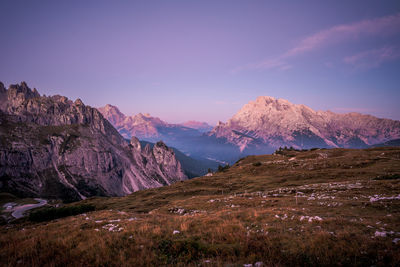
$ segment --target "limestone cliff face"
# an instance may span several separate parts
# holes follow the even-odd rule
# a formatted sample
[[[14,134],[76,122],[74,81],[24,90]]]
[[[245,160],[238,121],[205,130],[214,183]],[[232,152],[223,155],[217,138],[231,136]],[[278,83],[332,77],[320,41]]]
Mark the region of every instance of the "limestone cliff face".
[[[85,105],[79,99],[74,102],[62,96],[54,96],[48,97],[40,96],[36,89],[32,90],[24,83],[17,85],[11,85],[7,91],[0,82],[0,191],[7,191],[24,196],[35,196],[61,198],[65,200],[76,200],[95,195],[112,196],[122,196],[138,190],[166,185],[186,178],[179,164],[173,168],[168,164],[177,160],[164,158],[161,163],[156,160],[155,153],[158,157],[159,151],[146,151],[142,149],[138,140],[134,137],[129,144],[102,115],[97,109]],[[162,153],[165,157],[173,157],[168,148]]]
[[[172,174],[176,174],[178,170],[182,169],[181,164],[177,159],[176,160],[175,154],[173,149],[167,147],[163,142],[159,141],[154,145],[153,150],[153,154],[155,158],[157,163],[159,166],[161,171],[169,176],[172,176]],[[184,179],[185,175],[183,173],[176,177],[176,181]]]

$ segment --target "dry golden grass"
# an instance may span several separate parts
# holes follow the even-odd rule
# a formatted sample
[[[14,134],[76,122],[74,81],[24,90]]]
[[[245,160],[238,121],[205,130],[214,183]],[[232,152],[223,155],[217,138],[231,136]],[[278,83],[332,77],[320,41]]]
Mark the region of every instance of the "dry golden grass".
[[[0,261],[3,266],[161,266],[167,265],[184,266],[239,266],[261,262],[266,266],[330,265],[381,266],[400,266],[400,240],[395,244],[396,238],[400,238],[400,199],[396,199],[400,192],[400,179],[386,179],[374,180],[377,176],[388,177],[393,174],[400,174],[400,149],[380,148],[367,150],[348,150],[342,149],[301,152],[291,152],[286,155],[272,155],[249,157],[242,160],[225,172],[209,177],[203,177],[161,188],[142,191],[123,198],[95,198],[80,202],[94,204],[99,210],[85,214],[38,224],[24,221],[2,226],[0,230]]]

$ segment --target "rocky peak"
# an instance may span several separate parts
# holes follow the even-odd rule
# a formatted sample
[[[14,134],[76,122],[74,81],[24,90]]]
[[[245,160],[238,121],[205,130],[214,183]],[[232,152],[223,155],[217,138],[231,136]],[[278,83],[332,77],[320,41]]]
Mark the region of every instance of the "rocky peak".
[[[0,94],[7,92],[6,91],[6,90],[3,83],[1,81],[0,84]]]
[[[163,172],[172,174],[175,173],[179,173],[179,175],[175,177],[178,180],[183,180],[187,178],[185,174],[178,171],[182,169],[180,162],[176,159],[174,151],[170,148],[165,145],[161,140],[154,145],[153,150],[152,152],[156,161],[159,165]]]
[[[277,99],[273,97],[269,96],[260,96],[256,98],[256,102],[259,103],[270,103],[276,101]]]
[[[153,148],[153,153],[158,164],[161,164],[166,165],[164,164],[170,165],[173,161],[175,165],[175,161],[176,163],[175,155],[174,151],[170,148],[166,146],[164,142],[160,141],[156,143]]]
[[[84,104],[81,99],[80,100],[79,98],[75,100],[74,105],[79,106],[84,106]]]
[[[130,141],[130,143],[135,150],[137,151],[141,151],[141,145],[139,139],[133,136]]]
[[[158,141],[155,145],[155,147],[158,147],[162,149],[168,150],[169,149],[163,141]]]
[[[137,115],[131,116],[134,122],[138,123],[136,124],[143,123],[154,126],[162,125],[166,124],[166,123],[157,117],[153,117],[148,113],[138,113]]]
[[[143,153],[147,155],[148,155],[152,154],[152,150],[150,144],[146,144],[143,150]]]
[[[123,124],[124,121],[126,117],[117,107],[109,104],[108,104],[105,106],[97,109],[103,114],[104,118],[105,117],[115,126],[117,127]]]
[[[14,105],[17,106],[21,105],[24,101],[31,99],[40,97],[40,94],[36,91],[38,90],[32,90],[27,86],[26,82],[21,82],[20,85],[16,84],[10,85],[9,89],[7,90],[8,100],[10,102]]]

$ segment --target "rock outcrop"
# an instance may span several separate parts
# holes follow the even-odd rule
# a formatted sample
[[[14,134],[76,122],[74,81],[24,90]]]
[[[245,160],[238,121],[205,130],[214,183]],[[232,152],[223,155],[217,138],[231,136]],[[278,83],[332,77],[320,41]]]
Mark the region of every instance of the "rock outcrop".
[[[315,111],[304,105],[293,104],[286,100],[266,96],[264,97],[258,97],[256,101],[252,101],[247,104],[226,123],[220,122],[208,135],[219,139],[223,139],[230,143],[239,147],[242,152],[251,149],[255,150],[265,148],[275,149],[281,146],[292,146],[295,148],[328,147],[360,148],[394,139],[400,138],[400,121],[396,121],[388,119],[382,119],[367,115],[357,113],[339,114],[331,112]]]
[[[11,85],[7,91],[0,82],[0,190],[14,193],[23,196],[35,196],[53,198],[61,198],[65,200],[77,200],[96,195],[107,196],[122,196],[138,190],[166,185],[186,178],[179,163],[169,148],[161,145],[151,150],[142,149],[138,138],[132,138],[131,142],[126,141],[118,132],[102,115],[98,110],[86,105],[79,98],[74,102],[62,96],[40,96],[36,89],[31,90],[24,82],[19,85]]]

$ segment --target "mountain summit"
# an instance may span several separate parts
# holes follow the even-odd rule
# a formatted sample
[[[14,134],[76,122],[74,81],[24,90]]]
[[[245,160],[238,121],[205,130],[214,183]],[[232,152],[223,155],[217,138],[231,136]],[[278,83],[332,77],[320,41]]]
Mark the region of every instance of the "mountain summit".
[[[325,147],[343,147],[360,148],[398,138],[400,137],[400,121],[396,121],[388,119],[382,119],[371,116],[357,113],[339,114],[328,111],[316,111],[304,105],[293,104],[286,100],[273,98],[268,96],[260,96],[255,101],[251,101],[245,105],[226,123],[220,123],[207,135],[224,139],[229,143],[233,144],[239,147],[241,151],[252,149],[268,148],[273,149],[282,146],[292,146],[296,148]]]

